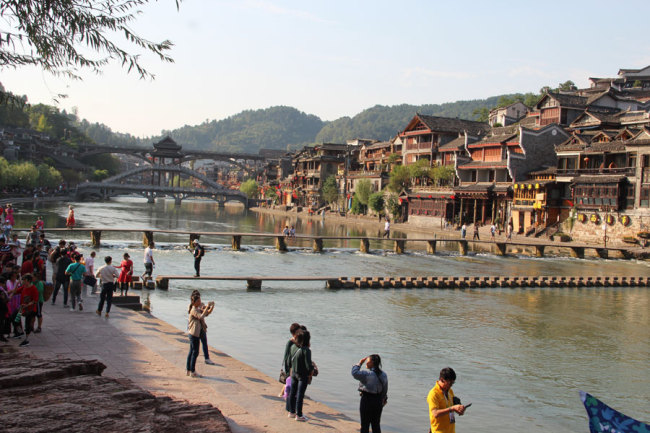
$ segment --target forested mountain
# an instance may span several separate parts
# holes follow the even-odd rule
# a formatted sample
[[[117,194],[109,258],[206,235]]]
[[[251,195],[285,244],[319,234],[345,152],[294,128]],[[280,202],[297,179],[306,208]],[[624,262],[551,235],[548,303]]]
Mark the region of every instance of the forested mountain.
[[[367,109],[352,117],[345,117],[326,123],[315,115],[307,114],[292,107],[279,106],[256,110],[247,110],[224,119],[208,121],[194,126],[186,125],[180,128],[163,132],[161,136],[140,139],[129,134],[113,132],[108,126],[98,123],[91,123],[76,116],[76,112],[68,113],[55,107],[39,104],[32,106],[26,103],[26,97],[19,97],[24,105],[0,101],[0,125],[26,127],[47,133],[51,136],[71,142],[90,141],[104,145],[148,147],[168,134],[185,148],[191,149],[233,152],[256,153],[263,148],[292,150],[308,144],[327,142],[343,143],[347,140],[357,138],[388,140],[402,130],[416,113],[473,120],[486,120],[489,109],[519,100],[532,106],[540,95],[528,93],[496,96],[488,98],[440,104],[383,106],[379,105]],[[70,131],[74,131],[75,137],[70,137]]]
[[[261,148],[280,149],[285,149],[311,143],[322,128],[324,123],[318,116],[306,114],[292,107],[278,106],[265,109],[255,110],[247,110],[235,115],[219,121],[214,120],[195,126],[186,126],[170,131],[164,131],[163,135],[168,134],[176,141],[185,147],[194,149],[252,153],[257,153]]]
[[[481,100],[461,101],[443,104],[409,105],[405,104],[394,106],[384,106],[378,105],[365,110],[353,117],[344,117],[328,123],[323,128],[315,138],[314,142],[331,142],[344,143],[346,139],[359,138],[365,138],[381,140],[388,140],[404,129],[407,124],[416,113],[437,116],[459,118],[469,120],[476,120],[474,113],[484,108],[490,109],[496,106],[500,96],[496,96]]]

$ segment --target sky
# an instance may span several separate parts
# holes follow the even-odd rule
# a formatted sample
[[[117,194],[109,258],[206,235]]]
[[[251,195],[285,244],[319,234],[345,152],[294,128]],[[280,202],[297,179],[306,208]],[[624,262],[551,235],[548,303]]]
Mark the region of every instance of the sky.
[[[162,63],[153,56],[142,52],[142,62],[157,78],[145,81],[115,64],[106,67],[101,75],[82,73],[83,79],[76,81],[53,76],[31,67],[0,69],[0,84],[13,93],[27,96],[30,103],[44,103],[68,110],[76,108],[79,117],[109,126],[112,130],[141,137],[157,135],[162,131],[226,118],[248,109],[261,109],[280,105],[291,106],[327,121],[356,114],[375,105],[432,104],[482,98],[507,93],[537,92],[541,87],[571,80],[581,87],[589,86],[588,77],[615,77],[620,68],[640,68],[650,65],[650,38],[646,35],[650,1],[550,0],[543,2],[518,1],[356,0],[299,1],[283,0],[183,0],[178,11],[173,0],[158,0],[145,5],[137,21],[131,26],[137,33],[153,41],[172,40],[174,63]],[[68,95],[55,103],[57,94]],[[140,52],[122,41],[123,47]]]

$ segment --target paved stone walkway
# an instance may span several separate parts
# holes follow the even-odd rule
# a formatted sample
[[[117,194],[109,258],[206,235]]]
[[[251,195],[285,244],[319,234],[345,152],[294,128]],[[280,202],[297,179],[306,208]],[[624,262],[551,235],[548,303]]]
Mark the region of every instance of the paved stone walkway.
[[[287,418],[283,400],[276,396],[281,387],[277,380],[268,376],[220,351],[211,349],[211,358],[217,365],[205,365],[201,354],[197,362],[197,371],[204,376],[194,380],[185,375],[185,365],[189,344],[186,334],[146,313],[113,307],[109,318],[100,317],[95,314],[96,298],[86,297],[83,312],[68,310],[59,305],[53,306],[48,302],[44,307],[43,333],[30,336],[30,346],[19,349],[47,358],[98,359],[108,367],[102,375],[117,378],[126,378],[157,395],[167,395],[197,403],[211,403],[222,411],[234,433],[255,432],[357,432],[359,427],[358,422],[320,403],[306,399],[304,411],[310,422],[303,423]],[[20,340],[12,339],[6,344],[17,346]]]

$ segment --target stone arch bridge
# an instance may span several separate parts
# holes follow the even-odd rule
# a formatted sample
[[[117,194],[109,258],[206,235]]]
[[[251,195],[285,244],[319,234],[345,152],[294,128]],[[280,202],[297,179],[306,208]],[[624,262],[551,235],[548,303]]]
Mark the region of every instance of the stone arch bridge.
[[[145,165],[106,179],[101,182],[87,182],[78,184],[75,197],[79,200],[98,200],[107,199],[119,195],[130,194],[143,195],[151,204],[157,197],[173,197],[178,204],[185,198],[194,197],[212,199],[222,205],[229,201],[237,201],[248,207],[250,203],[246,195],[240,191],[228,189],[198,172],[182,166],[158,165]],[[177,175],[183,174],[198,181],[199,187],[187,187],[170,185],[154,184],[153,180],[157,174],[159,179],[164,174]],[[148,177],[153,182],[144,182]]]

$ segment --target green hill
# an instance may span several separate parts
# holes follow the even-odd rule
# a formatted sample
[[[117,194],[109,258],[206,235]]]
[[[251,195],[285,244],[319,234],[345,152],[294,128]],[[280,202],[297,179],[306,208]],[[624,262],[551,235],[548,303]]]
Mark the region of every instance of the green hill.
[[[402,130],[416,113],[473,120],[486,120],[488,109],[519,99],[532,106],[538,96],[531,94],[500,95],[488,98],[440,104],[383,106],[379,105],[367,109],[352,117],[345,117],[329,122],[324,122],[317,116],[302,112],[292,107],[279,106],[256,110],[247,110],[222,120],[211,120],[195,126],[186,125],[173,130],[163,131],[161,136],[140,139],[129,134],[113,132],[107,125],[78,119],[75,113],[67,113],[55,107],[39,104],[33,106],[24,103],[26,98],[22,97],[22,105],[14,105],[0,99],[0,125],[24,127],[46,132],[53,137],[66,140],[79,142],[90,141],[100,144],[122,146],[140,145],[147,147],[167,134],[187,149],[256,153],[263,148],[291,150],[311,143],[332,142],[343,143],[347,140],[357,138],[388,140]],[[75,140],[70,140],[70,131],[75,131]]]
[[[185,126],[181,128],[164,132],[169,134],[179,143],[188,148],[207,150],[215,150],[233,152],[257,153],[261,148],[278,149],[286,149],[290,146],[297,146],[311,143],[325,124],[318,116],[306,114],[292,107],[278,106],[265,109],[255,110],[247,110],[235,115],[219,121],[214,120],[195,126]]]

